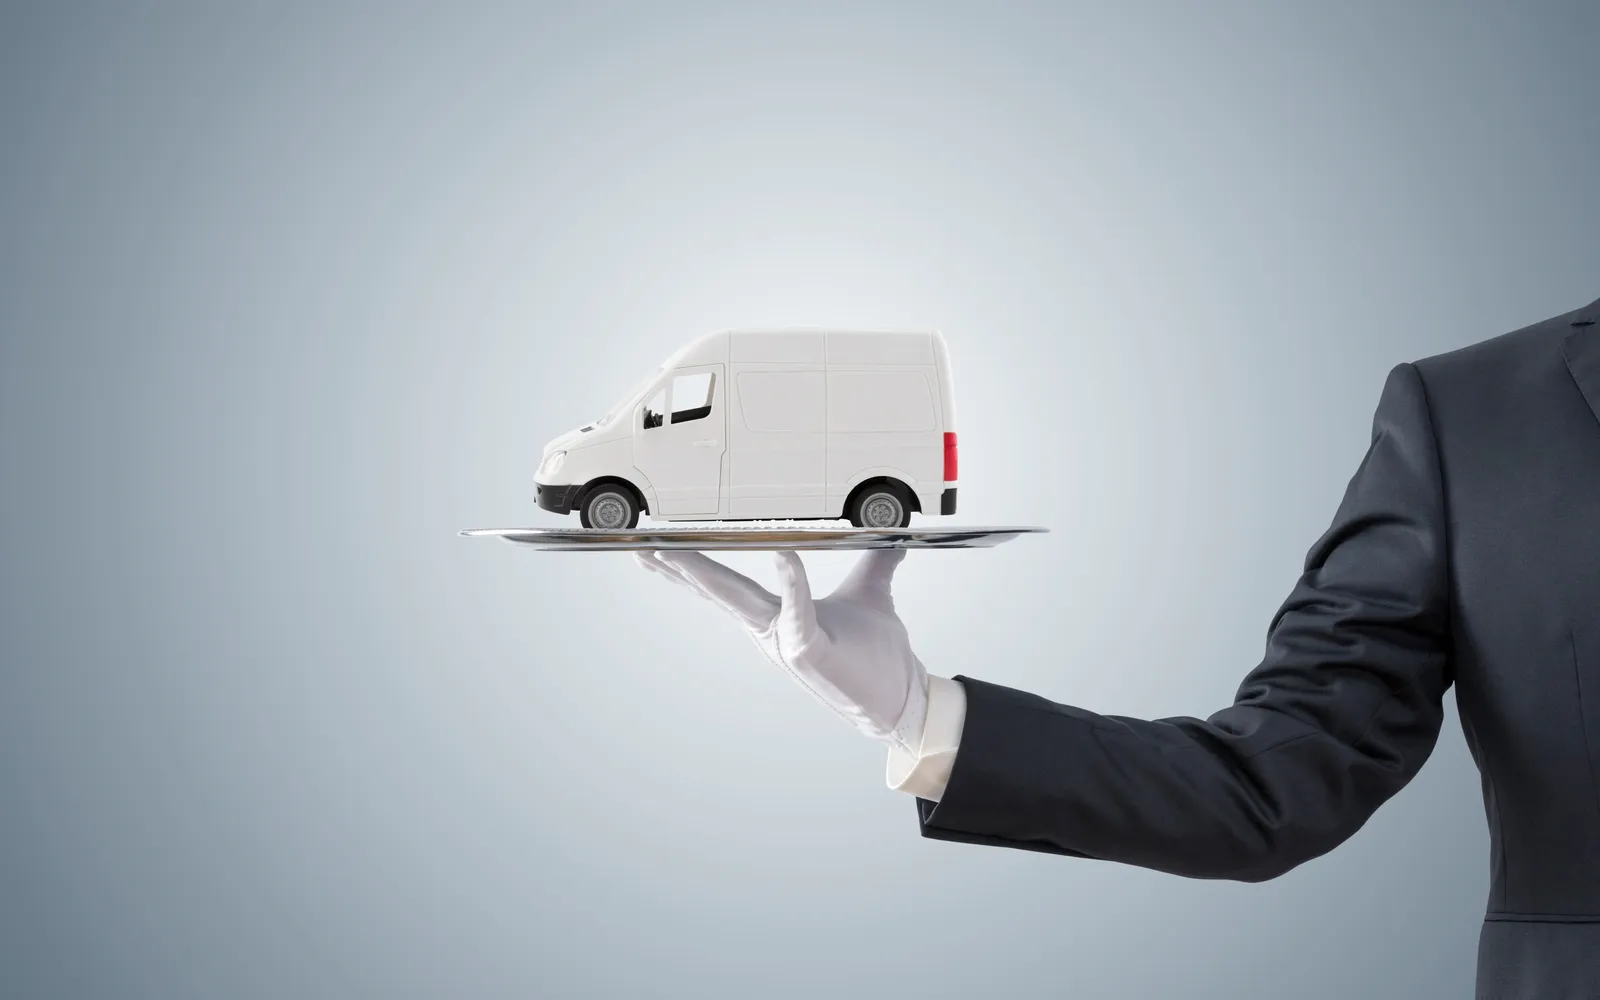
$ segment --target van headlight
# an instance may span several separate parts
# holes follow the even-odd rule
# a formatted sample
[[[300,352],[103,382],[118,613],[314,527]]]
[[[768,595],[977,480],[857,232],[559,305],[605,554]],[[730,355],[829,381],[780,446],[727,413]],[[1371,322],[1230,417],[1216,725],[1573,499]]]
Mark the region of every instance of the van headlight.
[[[565,450],[557,450],[544,457],[538,472],[539,478],[545,478],[556,475],[562,466],[566,455]]]

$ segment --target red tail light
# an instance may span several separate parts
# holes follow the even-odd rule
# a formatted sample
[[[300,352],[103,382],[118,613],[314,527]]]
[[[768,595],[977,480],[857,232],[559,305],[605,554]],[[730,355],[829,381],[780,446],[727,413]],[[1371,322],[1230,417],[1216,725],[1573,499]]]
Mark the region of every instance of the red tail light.
[[[957,480],[958,464],[958,455],[957,436],[955,432],[945,432],[944,437],[944,481],[952,482]]]

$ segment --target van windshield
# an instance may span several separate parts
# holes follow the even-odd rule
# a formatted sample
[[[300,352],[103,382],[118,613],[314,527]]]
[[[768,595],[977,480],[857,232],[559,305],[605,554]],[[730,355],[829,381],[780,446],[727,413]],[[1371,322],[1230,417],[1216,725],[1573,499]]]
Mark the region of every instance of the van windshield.
[[[597,428],[604,427],[627,411],[631,406],[646,389],[657,380],[661,373],[662,369],[658,368],[643,379],[597,421],[593,424]]]

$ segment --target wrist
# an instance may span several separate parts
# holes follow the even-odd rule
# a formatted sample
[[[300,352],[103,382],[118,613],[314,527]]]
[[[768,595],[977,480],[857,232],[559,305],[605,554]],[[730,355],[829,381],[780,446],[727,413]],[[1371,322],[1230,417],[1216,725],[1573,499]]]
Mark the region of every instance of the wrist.
[[[959,681],[940,677],[928,677],[925,719],[918,738],[909,751],[891,745],[886,773],[887,784],[892,789],[906,792],[931,801],[940,801],[951,773],[962,735],[966,706],[965,689]]]
[[[906,701],[890,735],[890,742],[911,757],[919,754],[928,712],[928,676],[919,663],[908,685]]]

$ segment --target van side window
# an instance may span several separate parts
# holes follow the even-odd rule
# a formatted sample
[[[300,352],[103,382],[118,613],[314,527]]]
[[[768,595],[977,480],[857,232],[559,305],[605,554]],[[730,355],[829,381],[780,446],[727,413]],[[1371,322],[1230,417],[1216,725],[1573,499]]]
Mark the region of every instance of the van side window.
[[[675,424],[704,418],[710,415],[714,384],[714,372],[700,372],[675,376],[672,385],[672,411],[671,422]]]
[[[647,429],[662,426],[666,404],[666,390],[664,386],[650,400],[645,406],[643,428]]]

